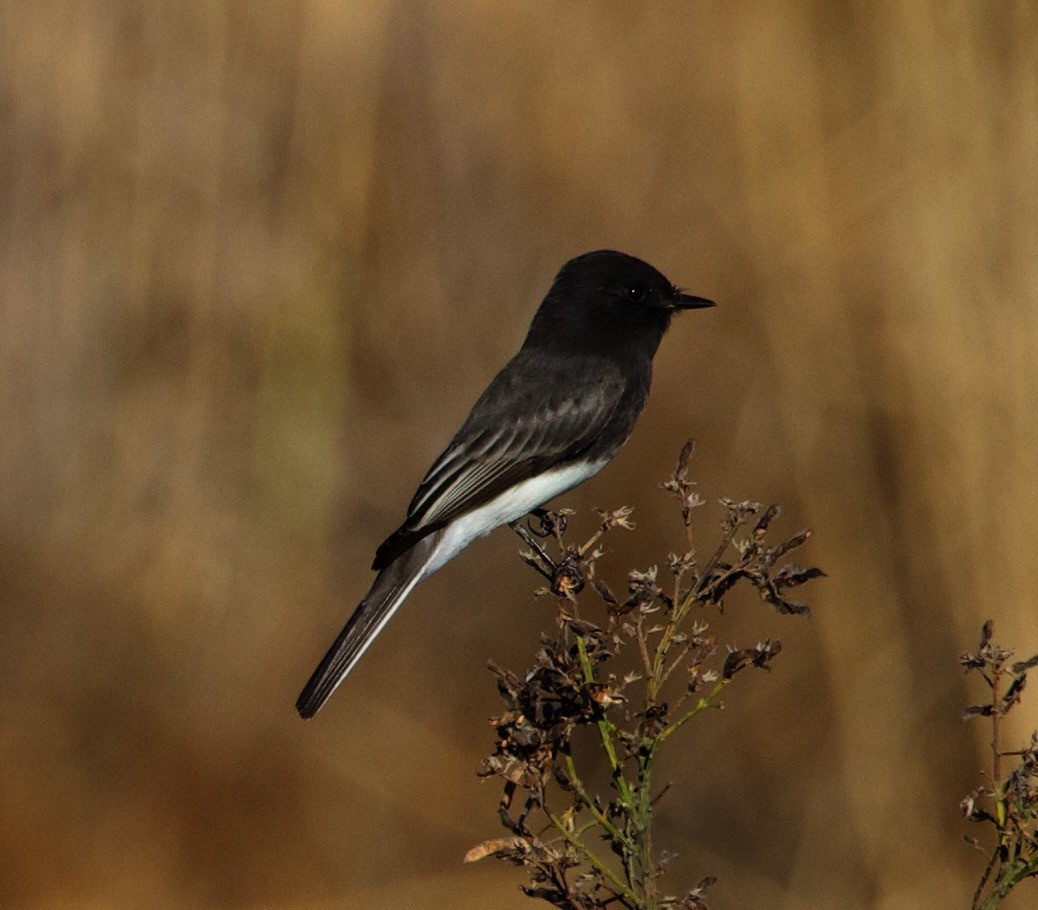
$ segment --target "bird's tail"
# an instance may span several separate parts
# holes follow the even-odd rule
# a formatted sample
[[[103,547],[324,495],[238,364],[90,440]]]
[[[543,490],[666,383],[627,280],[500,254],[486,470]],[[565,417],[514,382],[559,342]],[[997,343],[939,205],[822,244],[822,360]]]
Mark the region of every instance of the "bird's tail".
[[[434,533],[417,542],[412,548],[380,571],[368,593],[360,603],[304,687],[296,702],[296,709],[304,720],[313,717],[354,666],[416,584],[428,574],[427,570],[440,535]]]

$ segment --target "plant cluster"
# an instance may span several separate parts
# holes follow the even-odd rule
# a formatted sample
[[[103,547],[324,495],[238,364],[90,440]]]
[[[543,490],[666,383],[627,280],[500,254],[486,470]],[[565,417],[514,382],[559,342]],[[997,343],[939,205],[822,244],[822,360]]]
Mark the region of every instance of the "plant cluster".
[[[993,643],[993,622],[989,620],[983,625],[978,650],[961,654],[960,662],[966,673],[980,674],[989,690],[989,699],[966,708],[962,719],[987,717],[991,726],[991,766],[989,782],[968,794],[960,804],[967,820],[993,827],[994,847],[984,847],[975,837],[966,840],[989,855],[988,860],[973,897],[972,910],[994,910],[1015,886],[1027,878],[1038,876],[1038,731],[1032,732],[1028,743],[1020,749],[1005,751],[1003,747],[1003,719],[1020,701],[1029,670],[1038,665],[1038,654],[1024,661],[1012,661],[1014,651]]]
[[[662,746],[680,729],[705,711],[722,707],[721,694],[747,668],[769,669],[782,648],[779,641],[766,640],[742,647],[720,648],[706,618],[706,608],[722,609],[734,588],[748,586],[780,613],[809,615],[808,606],[790,597],[794,589],[824,573],[783,560],[812,536],[807,529],[775,544],[767,539],[779,507],[724,499],[720,541],[703,560],[697,545],[692,516],[704,504],[687,472],[692,442],[683,448],[675,472],[662,487],[678,501],[685,535],[681,552],[668,555],[665,570],[631,571],[623,594],[617,595],[598,574],[604,536],[617,529],[633,529],[628,507],[601,514],[601,523],[591,538],[576,546],[566,534],[572,511],[540,512],[536,522],[512,525],[529,547],[520,555],[546,582],[538,592],[557,598],[555,634],[543,636],[533,668],[521,674],[490,664],[506,709],[495,719],[495,751],[484,759],[481,776],[503,782],[499,816],[508,836],[486,840],[469,851],[467,862],[492,856],[525,868],[530,882],[521,888],[529,896],[569,910],[685,908],[703,910],[710,877],[678,897],[663,893],[659,882],[673,856],[654,843],[653,813],[666,788],[654,789],[653,770]],[[609,787],[597,793],[586,768],[578,767],[572,743],[580,730],[588,730],[609,776]]]

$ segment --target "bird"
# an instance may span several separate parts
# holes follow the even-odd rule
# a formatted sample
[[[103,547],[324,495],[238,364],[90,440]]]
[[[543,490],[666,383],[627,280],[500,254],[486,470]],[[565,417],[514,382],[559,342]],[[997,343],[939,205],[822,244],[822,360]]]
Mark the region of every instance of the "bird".
[[[501,526],[511,524],[598,473],[627,442],[649,395],[654,355],[676,311],[715,306],[711,300],[686,293],[641,259],[614,250],[598,250],[573,257],[562,266],[535,314],[520,349],[488,385],[453,438],[426,473],[410,503],[404,522],[377,548],[372,567],[379,574],[300,693],[295,707],[304,720],[313,717],[352,669],[413,589],[476,539]]]

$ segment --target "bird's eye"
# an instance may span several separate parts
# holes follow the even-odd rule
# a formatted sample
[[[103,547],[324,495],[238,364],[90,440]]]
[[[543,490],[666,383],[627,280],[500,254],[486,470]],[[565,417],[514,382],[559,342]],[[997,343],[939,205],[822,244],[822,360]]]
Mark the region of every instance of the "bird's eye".
[[[633,285],[627,288],[627,298],[633,302],[640,302],[646,297],[647,289],[643,286],[637,285]]]

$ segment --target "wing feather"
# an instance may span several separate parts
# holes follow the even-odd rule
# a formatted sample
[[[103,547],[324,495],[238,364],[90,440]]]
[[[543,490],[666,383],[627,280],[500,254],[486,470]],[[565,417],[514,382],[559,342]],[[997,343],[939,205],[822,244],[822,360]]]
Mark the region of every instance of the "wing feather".
[[[513,484],[580,457],[594,444],[615,413],[626,388],[621,372],[606,361],[590,365],[600,376],[592,391],[577,398],[543,363],[524,362],[519,355],[496,377],[473,409],[462,428],[425,475],[410,505],[405,523],[378,549],[373,568],[382,568],[430,532],[495,498]],[[513,393],[520,388],[525,391],[521,398]]]

